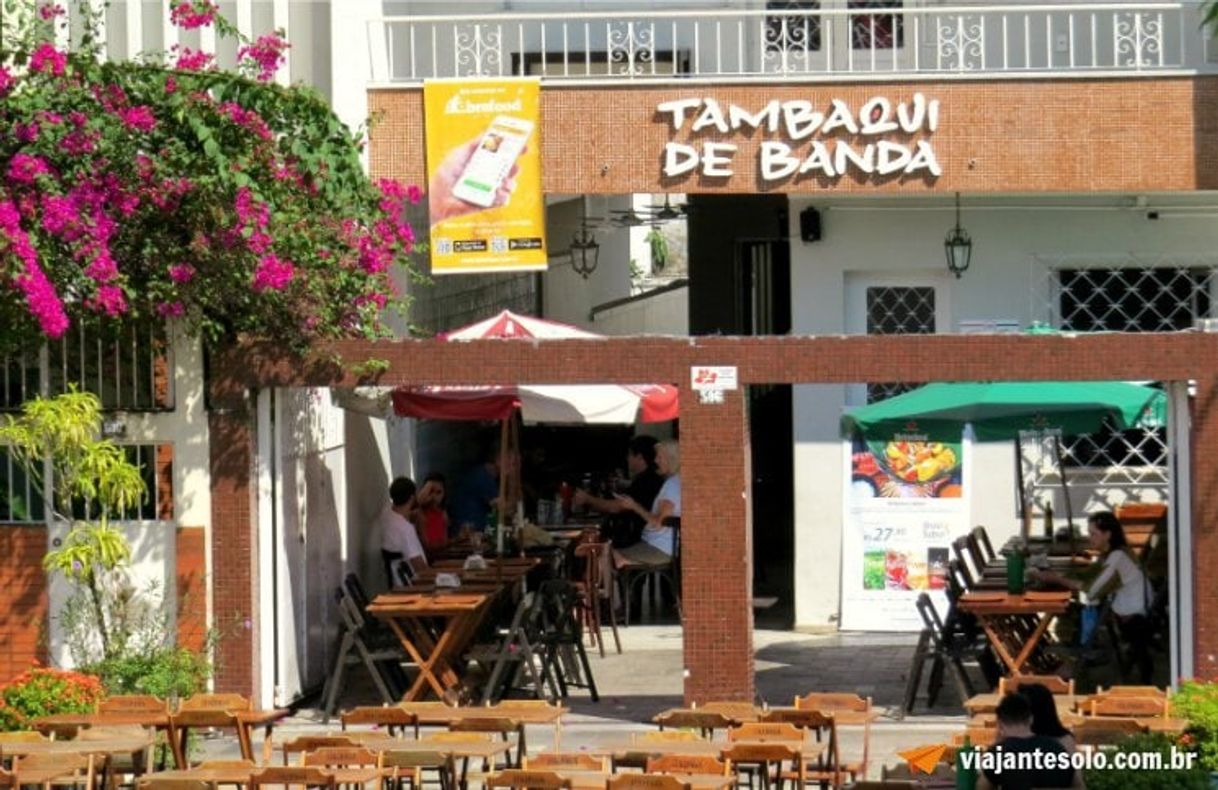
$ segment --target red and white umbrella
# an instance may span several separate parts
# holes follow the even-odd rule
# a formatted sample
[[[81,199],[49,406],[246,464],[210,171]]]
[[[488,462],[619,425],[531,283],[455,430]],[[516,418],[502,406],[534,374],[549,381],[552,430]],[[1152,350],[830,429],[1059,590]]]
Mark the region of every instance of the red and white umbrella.
[[[419,418],[463,420],[506,419],[519,409],[526,422],[624,424],[668,421],[678,417],[678,392],[674,386],[654,384],[624,385],[522,385],[505,386],[438,386],[397,388],[392,395],[394,413]],[[505,310],[495,317],[437,336],[449,342],[484,340],[599,338],[603,337],[569,325],[515,314]]]

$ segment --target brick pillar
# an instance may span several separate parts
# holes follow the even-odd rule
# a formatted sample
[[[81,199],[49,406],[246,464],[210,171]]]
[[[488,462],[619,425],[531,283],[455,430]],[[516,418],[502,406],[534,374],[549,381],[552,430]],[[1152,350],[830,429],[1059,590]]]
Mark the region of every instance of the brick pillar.
[[[1218,378],[1198,379],[1194,407],[1191,442],[1192,478],[1192,524],[1194,624],[1194,670],[1197,677],[1213,680],[1218,679],[1218,586],[1213,583],[1213,574],[1218,568],[1218,458],[1211,450],[1218,442]]]
[[[720,699],[750,700],[754,699],[753,654],[751,515],[746,494],[750,476],[746,402],[743,389],[725,393],[724,404],[703,405],[686,383],[681,390],[682,562],[682,600],[684,616],[685,701],[689,703]]]
[[[211,582],[213,586],[213,611],[220,638],[217,648],[215,686],[217,691],[254,695],[256,687],[257,634],[259,622],[256,605],[258,580],[253,493],[254,432],[252,425],[253,413],[241,399],[225,404],[226,408],[214,407],[209,416],[211,483],[212,487]]]

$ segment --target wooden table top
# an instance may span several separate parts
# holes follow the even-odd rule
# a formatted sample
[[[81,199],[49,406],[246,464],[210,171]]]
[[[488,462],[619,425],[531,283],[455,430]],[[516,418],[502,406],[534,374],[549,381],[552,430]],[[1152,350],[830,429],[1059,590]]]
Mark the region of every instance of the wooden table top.
[[[607,781],[615,775],[611,773],[589,770],[573,770],[557,768],[539,767],[531,770],[551,772],[571,781],[572,787],[581,790],[604,790]],[[719,774],[672,774],[673,776],[696,790],[728,790],[736,784],[735,775],[726,776]]]
[[[814,710],[812,709],[799,709],[789,706],[777,706],[764,709],[751,703],[713,703],[695,708],[673,708],[667,709],[653,717],[653,721],[658,721],[661,717],[672,714],[691,713],[719,713],[734,724],[755,722],[760,721],[765,711],[779,711]],[[846,725],[859,725],[878,719],[879,713],[873,709],[870,713],[837,708],[825,707],[821,712],[833,715],[836,723]]]
[[[492,718],[506,718],[525,724],[548,724],[558,722],[570,710],[564,707],[554,706],[515,705],[512,701],[507,701],[491,706],[452,706],[442,702],[406,702],[398,703],[398,707],[416,716],[421,725],[449,725],[455,722],[469,719]]]
[[[606,755],[619,759],[632,756],[641,758],[666,755],[711,756],[720,757],[734,746],[744,746],[762,744],[786,744],[799,747],[804,759],[807,760],[824,752],[828,743],[808,739],[800,743],[784,740],[741,740],[732,742],[717,739],[715,740],[691,740],[618,743],[588,748],[587,752],[596,755]]]
[[[993,713],[1002,697],[996,692],[986,692],[974,696],[965,701],[964,706],[972,714],[984,713]],[[1078,701],[1087,699],[1089,695],[1069,694],[1057,694],[1053,695],[1058,712],[1070,712],[1074,710]]]
[[[155,772],[144,775],[141,779],[151,781],[196,781],[214,784],[249,784],[252,775],[270,766],[241,767],[237,766],[225,766],[223,767],[202,767]],[[334,768],[318,767],[323,773],[335,775],[337,785],[360,785],[381,779],[392,771],[373,767],[363,768]]]
[[[513,748],[513,744],[498,738],[466,741],[451,741],[431,736],[425,736],[418,739],[394,737],[379,731],[348,731],[328,734],[334,736],[344,736],[372,751],[383,752],[434,752],[459,758],[482,758],[487,759],[507,753]]]
[[[88,740],[52,740],[29,742],[5,742],[2,749],[6,755],[27,756],[52,755],[80,755],[99,754],[118,755],[135,753],[154,745],[156,739],[149,734],[144,735],[118,736]]]
[[[173,725],[179,727],[219,727],[243,725],[250,726],[259,726],[271,724],[289,715],[292,711],[285,709],[252,710],[191,709],[177,712],[170,717]]]
[[[87,727],[120,726],[132,726],[166,728],[169,724],[170,715],[166,712],[103,712],[101,713],[71,713],[55,714],[38,717],[34,722],[35,728],[41,730],[58,730]]]
[[[957,604],[960,610],[979,615],[1030,614],[1046,613],[1057,614],[1066,611],[1071,601],[1071,594],[1067,592],[1041,592],[1029,591],[1022,594],[1012,594],[1001,591],[969,592],[961,596]]]
[[[494,595],[487,593],[463,591],[459,589],[452,592],[416,592],[402,591],[378,595],[367,607],[368,613],[380,618],[408,617],[449,616],[476,611],[487,604]]]

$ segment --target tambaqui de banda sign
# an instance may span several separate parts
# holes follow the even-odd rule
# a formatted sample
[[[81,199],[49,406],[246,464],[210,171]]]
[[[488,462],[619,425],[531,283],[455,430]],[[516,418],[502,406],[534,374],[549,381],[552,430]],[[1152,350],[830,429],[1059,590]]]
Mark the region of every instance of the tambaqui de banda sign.
[[[761,140],[757,153],[757,172],[762,181],[776,181],[799,175],[837,179],[852,171],[866,175],[939,176],[942,172],[930,140],[912,138],[913,134],[933,135],[939,124],[939,101],[915,93],[909,102],[895,102],[883,96],[870,98],[856,109],[844,100],[834,98],[824,107],[807,100],[770,101],[757,110],[728,103],[726,107],[713,98],[689,98],[660,102],[656,109],[674,132],[732,134],[764,133],[785,138]],[[667,179],[693,173],[717,179],[734,176],[737,144],[721,140],[696,142],[669,141],[665,146],[662,173]]]

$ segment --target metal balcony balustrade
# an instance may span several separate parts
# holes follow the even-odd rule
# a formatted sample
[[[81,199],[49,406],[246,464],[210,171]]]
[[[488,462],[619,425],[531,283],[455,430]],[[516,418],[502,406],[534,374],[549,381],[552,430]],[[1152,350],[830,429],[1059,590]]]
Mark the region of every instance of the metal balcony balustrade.
[[[526,13],[438,16],[389,16],[369,22],[370,77],[374,83],[418,83],[425,79],[533,75],[555,84],[588,84],[800,81],[804,82],[903,79],[1140,76],[1217,71],[1218,45],[1202,27],[1199,2],[1017,3],[990,5],[915,5],[885,0],[849,0],[838,8],[807,0],[783,0],[762,9],[586,12],[568,14]]]

